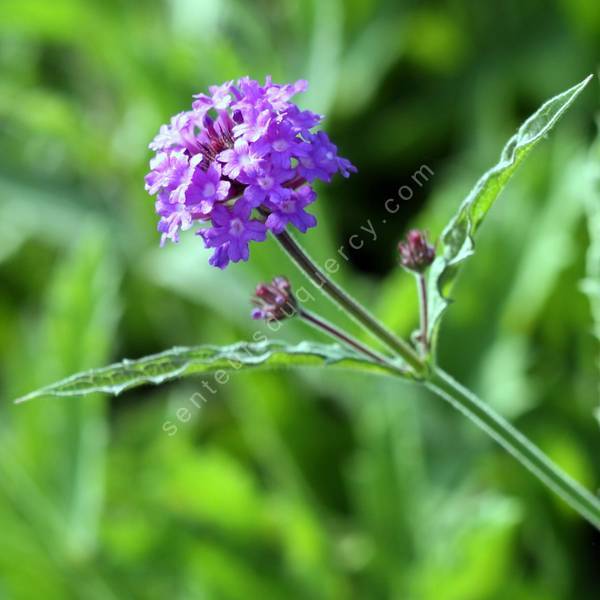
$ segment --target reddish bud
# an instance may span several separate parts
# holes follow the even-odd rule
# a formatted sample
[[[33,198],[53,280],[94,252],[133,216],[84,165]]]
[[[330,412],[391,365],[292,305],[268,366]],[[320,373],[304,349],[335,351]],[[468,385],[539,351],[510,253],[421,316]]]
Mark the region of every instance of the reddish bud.
[[[257,320],[278,321],[293,317],[297,312],[297,302],[291,291],[291,285],[288,279],[282,275],[274,278],[270,284],[262,283],[257,286],[255,293],[252,301],[256,308],[252,311],[252,318]]]
[[[423,273],[431,264],[435,257],[435,249],[432,245],[428,243],[425,233],[419,230],[413,229],[408,232],[406,239],[398,244],[398,250],[400,257],[400,262],[403,267],[408,270],[419,273]]]

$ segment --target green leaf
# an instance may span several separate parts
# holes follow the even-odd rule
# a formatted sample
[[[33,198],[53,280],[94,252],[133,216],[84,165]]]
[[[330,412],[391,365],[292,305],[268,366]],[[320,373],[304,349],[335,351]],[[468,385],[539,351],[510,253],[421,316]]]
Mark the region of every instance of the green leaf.
[[[339,346],[305,342],[294,345],[269,341],[257,343],[242,342],[224,347],[208,345],[192,347],[176,347],[167,351],[135,360],[126,359],[113,365],[80,373],[30,393],[16,400],[17,404],[42,396],[78,396],[99,392],[117,395],[125,390],[147,384],[157,385],[176,379],[197,374],[214,373],[218,371],[236,371],[249,368],[278,368],[308,366],[331,366],[399,375],[398,369],[392,366],[386,367],[375,364],[353,352]]]
[[[514,172],[529,153],[551,130],[563,114],[592,78],[591,74],[586,79],[564,92],[550,99],[525,121],[516,134],[511,137],[502,152],[499,162],[482,176],[461,205],[458,211],[443,231],[440,240],[441,246],[438,257],[434,262],[429,273],[428,292],[429,336],[433,341],[441,318],[449,303],[448,294],[458,274],[461,264],[475,252],[474,237],[486,215]]]

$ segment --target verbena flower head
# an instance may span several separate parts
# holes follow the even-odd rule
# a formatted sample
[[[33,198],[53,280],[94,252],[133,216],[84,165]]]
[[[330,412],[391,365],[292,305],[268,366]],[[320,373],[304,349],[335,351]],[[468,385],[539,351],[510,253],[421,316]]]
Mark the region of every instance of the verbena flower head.
[[[279,276],[274,278],[270,284],[261,283],[256,287],[255,294],[252,300],[255,307],[252,312],[252,318],[256,320],[265,320],[269,322],[283,320],[295,316],[298,309],[297,302],[292,292],[289,280],[283,276]]]
[[[311,185],[317,180],[329,182],[338,171],[345,177],[357,170],[349,161],[338,156],[336,147],[323,131],[313,131],[323,117],[307,110],[301,110],[289,99],[308,88],[305,81],[282,85],[273,83],[268,76],[264,85],[246,77],[209,88],[210,94],[197,94],[190,110],[172,117],[170,124],[162,126],[149,147],[156,152],[150,163],[151,170],[145,179],[147,192],[156,196],[156,211],[160,218],[157,230],[162,233],[161,246],[166,240],[179,241],[179,232],[203,222],[208,226],[197,232],[207,247],[215,249],[209,263],[223,269],[230,263],[249,259],[249,241],[263,241],[268,231],[280,233],[290,224],[302,232],[316,225],[316,218],[305,210],[317,197]]]
[[[427,240],[426,234],[419,230],[413,229],[408,232],[406,239],[398,244],[398,249],[401,265],[407,270],[419,273],[424,272],[431,264],[435,257],[435,249]]]

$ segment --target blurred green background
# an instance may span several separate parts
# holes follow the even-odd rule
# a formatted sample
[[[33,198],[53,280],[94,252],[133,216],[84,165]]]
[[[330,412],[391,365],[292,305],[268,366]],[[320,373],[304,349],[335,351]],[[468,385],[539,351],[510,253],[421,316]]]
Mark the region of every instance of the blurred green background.
[[[319,227],[302,238],[316,259],[324,261],[368,220],[380,224],[385,202],[424,163],[436,173],[393,218],[344,265],[337,278],[404,336],[416,327],[417,306],[411,278],[397,269],[393,246],[410,224],[428,227],[434,238],[483,170],[495,163],[505,139],[543,100],[595,72],[600,54],[600,10],[597,0],[422,1],[372,0],[0,0],[0,599],[107,599],[116,598],[247,599],[554,600],[595,598],[600,585],[600,537],[470,423],[421,389],[371,377],[317,371],[239,374],[222,386],[199,378],[110,398],[44,400],[15,408],[12,398],[75,371],[180,345],[248,340],[258,326],[249,319],[249,295],[257,282],[286,272],[298,286],[304,283],[272,242],[254,246],[251,262],[220,271],[210,268],[201,242],[189,232],[179,245],[159,249],[152,201],[143,190],[151,137],[171,115],[189,106],[192,94],[231,78],[272,74],[277,82],[306,77],[312,85],[300,104],[327,114],[326,129],[360,173],[320,190]],[[494,210],[479,239],[479,252],[464,270],[441,334],[441,363],[516,424],[564,468],[592,490],[600,486],[597,345],[587,291],[598,290],[600,278],[600,199],[590,182],[600,154],[590,155],[599,85],[594,81],[550,138],[528,160]],[[294,341],[317,334],[292,321],[274,336]],[[318,299],[323,315],[346,322],[322,297]],[[198,391],[208,399],[198,410],[189,400]]]

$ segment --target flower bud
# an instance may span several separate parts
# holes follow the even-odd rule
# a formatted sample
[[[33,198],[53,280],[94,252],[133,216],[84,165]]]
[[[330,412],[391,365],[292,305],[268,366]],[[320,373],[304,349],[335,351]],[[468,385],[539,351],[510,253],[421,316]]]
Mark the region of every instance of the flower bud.
[[[256,320],[279,321],[295,316],[297,312],[297,302],[291,291],[291,285],[288,279],[282,275],[274,278],[270,284],[262,283],[257,286],[252,302],[255,306],[252,312],[252,318]]]
[[[431,264],[435,257],[435,249],[432,245],[428,243],[425,233],[419,230],[413,229],[408,232],[406,239],[398,244],[398,250],[400,257],[400,263],[407,270],[419,273],[423,273]]]

